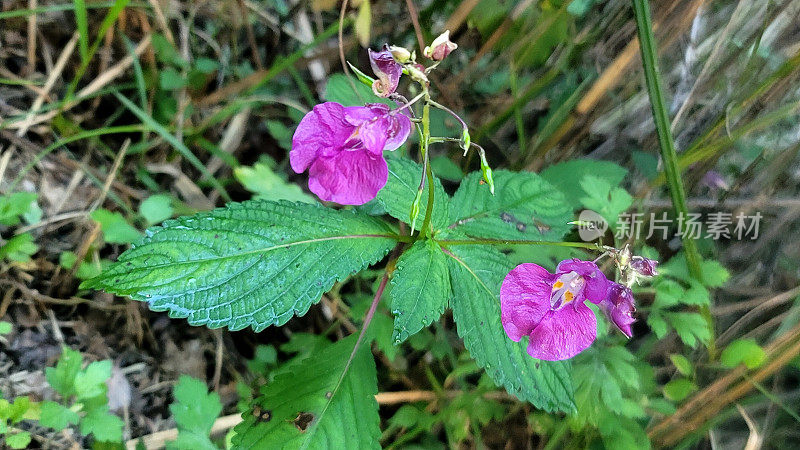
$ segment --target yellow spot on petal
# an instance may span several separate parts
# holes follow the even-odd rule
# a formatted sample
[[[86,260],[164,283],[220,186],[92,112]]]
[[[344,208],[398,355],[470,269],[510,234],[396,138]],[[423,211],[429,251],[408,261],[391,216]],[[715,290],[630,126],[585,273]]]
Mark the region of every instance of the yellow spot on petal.
[[[562,281],[558,280],[553,286],[554,289],[558,289],[564,286],[564,283]]]
[[[564,293],[565,303],[567,303],[571,302],[574,298],[574,296],[572,292],[571,291],[567,291]]]

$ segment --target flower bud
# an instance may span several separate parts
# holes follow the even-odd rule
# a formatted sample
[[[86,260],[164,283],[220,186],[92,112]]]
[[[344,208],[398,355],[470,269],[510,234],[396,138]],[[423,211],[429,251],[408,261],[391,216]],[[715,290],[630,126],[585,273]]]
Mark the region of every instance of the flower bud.
[[[400,63],[404,63],[408,62],[412,59],[412,55],[410,51],[403,47],[393,45],[388,47],[388,50],[394,58],[396,62]]]
[[[446,57],[454,50],[458,47],[455,43],[451,42],[449,36],[449,30],[447,30],[440,35],[428,46],[423,50],[423,54],[427,57],[435,61],[441,61]]]
[[[607,298],[600,302],[599,306],[609,320],[624,334],[629,338],[632,336],[631,324],[636,321],[632,314],[636,311],[632,291],[626,286],[615,283],[611,283],[608,290]]]
[[[489,185],[491,194],[494,195],[495,188],[494,183],[492,170],[488,163],[486,159],[485,152],[480,152],[481,169],[484,181]]]
[[[378,96],[384,98],[389,96],[396,91],[402,72],[402,67],[394,58],[386,45],[381,51],[375,51],[368,49],[370,61],[373,71],[378,78],[372,85],[373,92]]]
[[[423,190],[419,189],[412,204],[410,212],[411,234],[415,231],[415,224],[420,212],[420,203],[422,195]]]
[[[639,256],[633,256],[630,263],[630,267],[633,271],[642,276],[649,277],[653,276],[658,275],[657,267],[658,261],[653,260]]]

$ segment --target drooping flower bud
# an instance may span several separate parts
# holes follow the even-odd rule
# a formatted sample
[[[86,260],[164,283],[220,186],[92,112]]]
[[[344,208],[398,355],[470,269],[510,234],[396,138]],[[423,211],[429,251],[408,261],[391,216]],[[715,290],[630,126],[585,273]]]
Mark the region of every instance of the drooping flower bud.
[[[373,92],[378,96],[384,98],[389,96],[396,91],[402,72],[402,67],[395,59],[390,51],[388,46],[384,45],[383,49],[379,51],[368,50],[370,61],[373,71],[378,78],[372,85]]]
[[[658,275],[657,267],[658,261],[653,260],[639,256],[633,256],[630,263],[630,267],[633,271],[642,276],[649,277],[653,276]]]
[[[459,46],[456,44],[450,41],[449,30],[447,30],[440,35],[428,46],[423,50],[423,54],[427,57],[435,61],[441,61]]]
[[[624,334],[629,338],[632,336],[631,324],[636,321],[632,314],[636,310],[632,292],[629,287],[616,283],[611,282],[609,286],[607,298],[600,302],[599,306],[609,320]]]
[[[403,47],[393,45],[388,47],[389,52],[391,53],[395,60],[399,63],[404,63],[409,62],[412,58],[412,53],[407,49]]]

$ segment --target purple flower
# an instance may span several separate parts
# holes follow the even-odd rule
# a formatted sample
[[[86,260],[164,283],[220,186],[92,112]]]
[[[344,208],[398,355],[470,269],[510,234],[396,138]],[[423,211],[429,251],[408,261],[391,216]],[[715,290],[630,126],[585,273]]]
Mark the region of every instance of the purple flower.
[[[510,339],[519,342],[524,335],[530,336],[527,351],[532,357],[544,360],[561,360],[571,358],[590,346],[596,337],[596,319],[592,310],[583,303],[588,300],[597,305],[607,298],[610,283],[595,263],[576,259],[562,261],[554,274],[535,264],[529,263],[519,265],[508,274],[502,283],[500,295],[502,324]]]
[[[646,277],[650,277],[658,275],[657,267],[658,261],[653,260],[639,256],[633,256],[630,262],[630,268],[638,274]]]
[[[297,174],[309,169],[309,187],[320,199],[347,205],[359,205],[370,201],[387,182],[388,168],[383,156],[383,150],[395,150],[406,140],[411,130],[411,121],[405,114],[392,112],[386,104],[369,104],[363,107],[346,107],[334,102],[327,102],[315,106],[301,121],[294,133],[290,155],[291,167]]]
[[[373,72],[378,78],[372,85],[373,92],[378,96],[383,98],[387,97],[396,91],[402,72],[402,67],[395,59],[387,45],[385,45],[381,51],[374,51],[368,48],[368,52]]]
[[[607,298],[599,304],[600,308],[605,314],[608,319],[624,334],[629,338],[632,337],[631,325],[635,320],[632,313],[635,312],[635,305],[632,290],[628,287],[617,283],[611,282],[609,286]]]

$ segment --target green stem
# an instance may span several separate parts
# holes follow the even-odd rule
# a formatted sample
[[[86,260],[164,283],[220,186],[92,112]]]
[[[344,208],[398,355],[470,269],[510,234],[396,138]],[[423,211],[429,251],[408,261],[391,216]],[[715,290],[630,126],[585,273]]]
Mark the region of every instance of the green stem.
[[[473,239],[445,239],[435,241],[441,245],[540,245],[590,249],[591,250],[601,250],[598,245],[593,243],[573,242],[556,242],[544,241],[522,240],[513,240],[484,238],[477,238]]]
[[[424,221],[420,231],[419,236],[424,236],[430,232],[430,226],[434,200],[434,183],[432,171],[429,161],[430,125],[430,95],[427,86],[423,85],[424,99],[422,122],[422,135],[420,139],[420,146],[425,168],[425,177],[427,178],[428,190],[428,197]]]
[[[641,53],[647,87],[661,151],[661,155],[664,162],[664,170],[672,202],[676,212],[684,217],[688,217],[688,209],[685,190],[682,181],[673,137],[671,131],[669,116],[662,88],[662,84],[657,61],[657,51],[653,32],[648,0],[632,0],[640,44]],[[701,258],[695,242],[691,237],[686,236],[682,239],[689,272],[692,277],[698,280],[702,280]],[[709,352],[712,358],[715,353],[714,326],[713,319],[708,306],[702,306],[701,312],[711,331],[711,339],[709,345]]]

